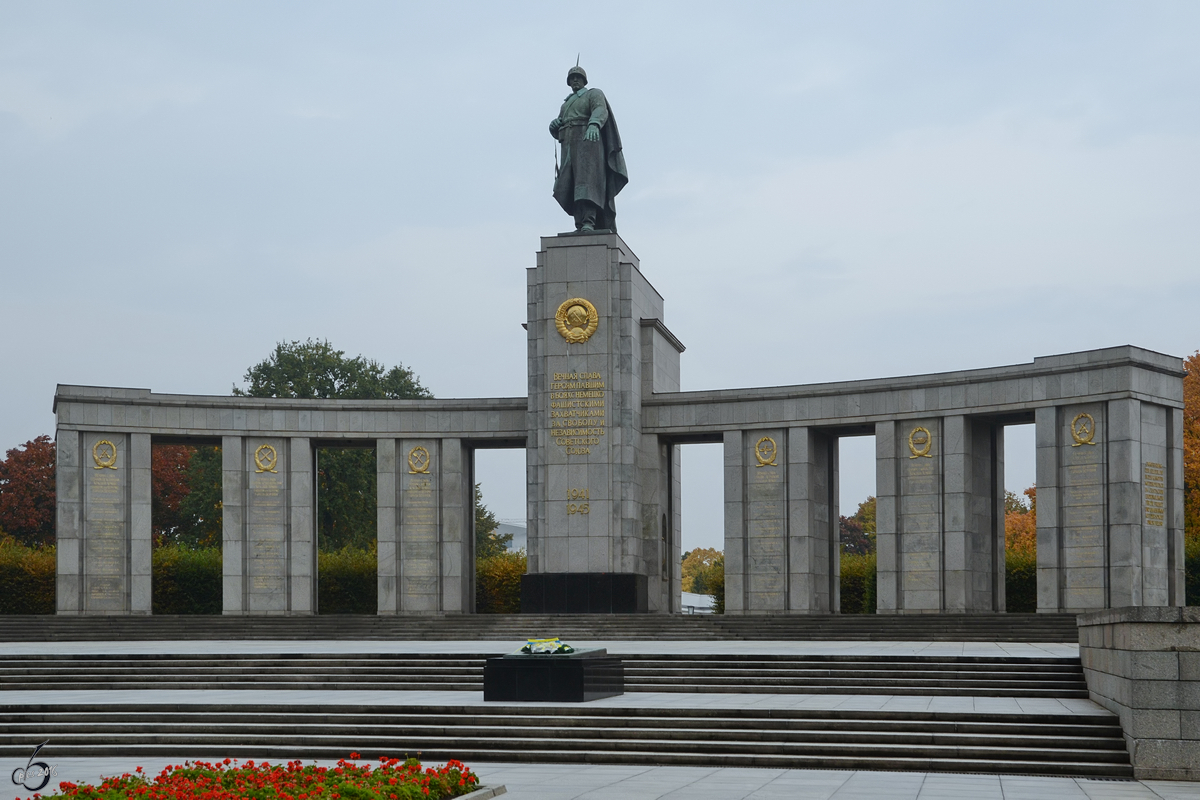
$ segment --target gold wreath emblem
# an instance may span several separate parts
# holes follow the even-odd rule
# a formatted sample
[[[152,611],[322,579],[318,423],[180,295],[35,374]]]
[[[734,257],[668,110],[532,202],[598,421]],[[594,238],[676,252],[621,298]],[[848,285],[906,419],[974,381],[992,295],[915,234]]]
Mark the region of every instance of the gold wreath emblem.
[[[775,440],[770,437],[761,437],[755,445],[755,456],[758,462],[756,467],[772,466],[776,466],[777,448]]]
[[[422,446],[416,446],[411,449],[407,459],[410,469],[408,474],[429,474],[430,459],[428,450]]]
[[[1076,447],[1084,445],[1089,445],[1096,446],[1093,440],[1096,431],[1094,418],[1089,413],[1080,413],[1075,416],[1071,424],[1071,434],[1074,441],[1072,447]]]
[[[93,459],[95,464],[94,469],[104,469],[106,468],[116,470],[117,452],[115,445],[110,440],[99,440],[93,446],[92,451]]]
[[[558,309],[555,316],[556,327],[561,336],[569,343],[584,343],[594,334],[598,327],[598,314],[594,306],[584,298],[572,298],[563,302]]]
[[[908,438],[908,445],[912,454],[909,459],[914,459],[922,457],[931,458],[930,452],[932,441],[932,437],[929,430],[921,426],[917,426],[911,431]]]
[[[254,460],[257,467],[256,473],[265,473],[263,472],[278,473],[276,468],[278,459],[277,452],[274,447],[268,444],[263,444],[258,447],[254,454]]]

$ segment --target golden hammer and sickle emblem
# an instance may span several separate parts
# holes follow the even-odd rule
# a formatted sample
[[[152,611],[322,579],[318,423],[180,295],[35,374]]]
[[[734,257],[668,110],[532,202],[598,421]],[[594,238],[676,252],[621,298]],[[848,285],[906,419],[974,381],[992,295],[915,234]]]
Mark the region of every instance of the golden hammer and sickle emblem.
[[[563,302],[559,307],[555,316],[556,327],[561,336],[569,343],[584,343],[594,334],[598,327],[598,313],[593,305],[584,298],[572,298]]]
[[[278,458],[277,453],[274,447],[268,444],[263,444],[258,447],[254,454],[254,460],[257,467],[256,473],[270,472],[271,473],[277,473],[276,467]]]
[[[1084,445],[1089,445],[1096,446],[1093,440],[1096,431],[1094,418],[1089,413],[1080,413],[1073,418],[1071,425],[1071,433],[1074,443],[1071,447],[1076,447]]]
[[[755,455],[757,462],[756,467],[772,466],[776,466],[777,448],[775,440],[770,437],[761,437],[755,445]]]
[[[93,446],[92,451],[93,459],[95,464],[94,469],[111,469],[116,470],[117,452],[115,445],[110,440],[99,440]]]
[[[410,468],[408,474],[428,474],[429,470],[430,458],[428,450],[422,446],[416,446],[411,449],[407,459]]]
[[[931,458],[930,452],[932,441],[932,436],[929,430],[921,426],[917,426],[911,431],[908,438],[908,445],[912,454],[909,459],[914,459],[922,457]]]

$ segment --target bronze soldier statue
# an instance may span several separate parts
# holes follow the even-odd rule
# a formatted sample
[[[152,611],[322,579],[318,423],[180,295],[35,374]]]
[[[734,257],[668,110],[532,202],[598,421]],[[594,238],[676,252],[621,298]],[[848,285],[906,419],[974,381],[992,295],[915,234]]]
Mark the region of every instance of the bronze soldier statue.
[[[588,232],[598,230],[616,231],[614,198],[628,182],[619,131],[610,106],[600,89],[588,89],[586,72],[577,65],[568,71],[567,82],[573,92],[565,99],[559,114],[549,125],[550,133],[559,141],[562,153],[561,166],[557,168],[553,195],[562,208],[574,218],[577,232]]]

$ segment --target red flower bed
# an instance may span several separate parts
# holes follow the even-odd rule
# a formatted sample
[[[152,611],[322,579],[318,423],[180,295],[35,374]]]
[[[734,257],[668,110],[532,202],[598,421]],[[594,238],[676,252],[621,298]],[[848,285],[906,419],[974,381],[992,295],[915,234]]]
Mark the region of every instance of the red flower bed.
[[[156,778],[149,779],[138,766],[136,773],[106,779],[98,786],[61,783],[57,797],[85,798],[89,800],[125,800],[130,797],[151,800],[231,800],[245,798],[260,800],[369,800],[439,800],[469,793],[478,787],[478,778],[463,763],[453,760],[438,768],[424,768],[417,759],[380,758],[379,766],[351,763],[360,757],[352,752],[350,761],[339,760],[336,767],[303,766],[299,760],[280,765],[251,761],[242,764],[227,758],[218,763],[198,762],[166,767]]]

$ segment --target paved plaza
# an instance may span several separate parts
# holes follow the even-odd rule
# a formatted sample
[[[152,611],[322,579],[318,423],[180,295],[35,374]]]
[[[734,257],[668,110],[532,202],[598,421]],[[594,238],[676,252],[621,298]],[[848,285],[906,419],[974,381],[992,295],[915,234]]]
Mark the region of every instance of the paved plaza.
[[[1005,800],[1155,800],[1200,799],[1200,783],[963,774],[745,768],[662,767],[559,764],[470,763],[486,786],[504,785],[511,797],[544,800],[648,800],[660,798],[683,800],[740,800],[744,798],[803,800],[923,800],[969,798]],[[620,708],[667,708],[678,707],[932,711],[998,714],[1043,713],[1093,715],[1110,713],[1088,699],[836,694],[762,694],[633,692],[587,704]],[[92,690],[88,691],[11,691],[0,694],[0,706],[32,703],[61,704],[304,704],[401,706],[408,705],[485,705],[481,692],[403,691]],[[439,641],[209,641],[141,642],[9,642],[2,647],[7,654],[270,653],[504,653],[517,649],[522,642]],[[870,655],[1073,656],[1079,652],[1076,644],[925,642],[599,642],[575,643],[608,648],[611,653],[757,653]],[[52,741],[40,757],[56,767],[57,780],[89,782],[142,767],[152,774],[183,758],[54,758]],[[3,775],[23,764],[1,765]]]

